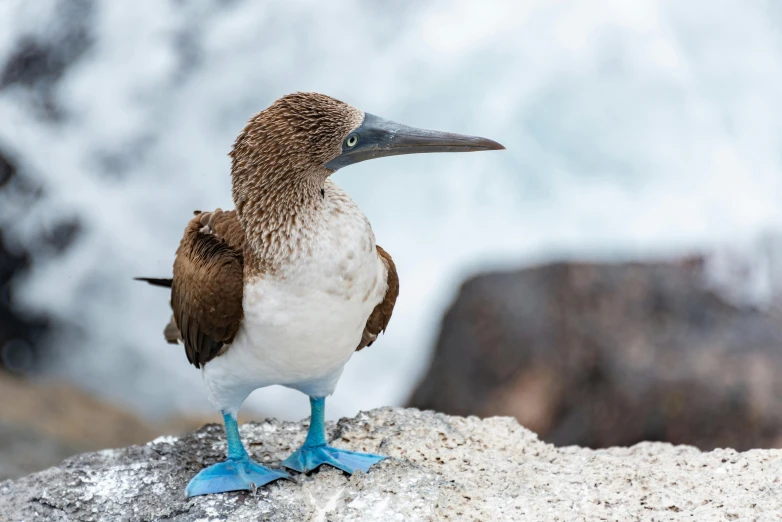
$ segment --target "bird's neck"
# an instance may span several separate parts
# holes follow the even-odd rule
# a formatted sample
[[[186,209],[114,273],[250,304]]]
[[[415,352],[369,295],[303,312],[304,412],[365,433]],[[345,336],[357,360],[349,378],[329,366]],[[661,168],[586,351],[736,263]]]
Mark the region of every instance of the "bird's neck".
[[[233,175],[233,197],[239,220],[245,232],[246,240],[245,264],[249,270],[271,271],[306,254],[316,231],[317,217],[323,198],[322,192],[330,171],[323,168],[308,172],[287,172],[278,170],[274,172],[258,172],[251,176],[243,175]]]

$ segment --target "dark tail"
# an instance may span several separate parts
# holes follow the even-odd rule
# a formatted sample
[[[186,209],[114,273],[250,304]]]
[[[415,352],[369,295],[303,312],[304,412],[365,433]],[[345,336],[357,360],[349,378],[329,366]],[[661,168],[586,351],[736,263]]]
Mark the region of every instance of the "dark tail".
[[[160,278],[151,278],[135,277],[134,280],[146,282],[154,286],[157,286],[171,288],[172,286],[172,279]]]

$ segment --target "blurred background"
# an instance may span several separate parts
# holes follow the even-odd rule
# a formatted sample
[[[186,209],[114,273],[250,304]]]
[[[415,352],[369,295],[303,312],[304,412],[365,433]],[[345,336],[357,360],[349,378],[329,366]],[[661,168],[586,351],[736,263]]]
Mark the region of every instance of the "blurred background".
[[[409,405],[463,415],[513,415],[548,442],[598,447],[651,440],[740,449],[782,446],[782,263],[782,7],[772,0],[611,1],[365,1],[137,0],[1,0],[0,16],[0,479],[43,468],[74,452],[143,442],[163,433],[179,433],[219,418],[207,402],[198,371],[187,364],[183,349],[165,344],[161,331],[171,315],[166,291],[131,281],[134,276],[168,277],[182,230],[195,209],[231,208],[228,151],[247,119],[287,92],[316,90],[407,125],[488,136],[508,147],[503,153],[390,158],[345,169],[334,176],[369,216],[379,243],[394,256],[401,279],[401,292],[389,330],[377,344],[353,357],[328,408],[330,419],[385,405]],[[239,417],[243,421],[271,416],[295,420],[309,415],[307,399],[296,392],[274,387],[253,393]]]

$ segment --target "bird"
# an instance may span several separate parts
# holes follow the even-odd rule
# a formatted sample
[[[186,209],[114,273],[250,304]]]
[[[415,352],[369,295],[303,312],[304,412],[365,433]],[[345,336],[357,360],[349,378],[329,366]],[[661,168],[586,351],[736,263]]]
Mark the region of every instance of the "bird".
[[[349,451],[329,446],[325,434],[325,399],[333,393],[345,365],[356,352],[372,345],[388,327],[399,292],[399,278],[392,256],[377,244],[370,222],[350,196],[329,178],[337,170],[371,159],[405,154],[499,150],[505,147],[487,138],[414,128],[367,113],[325,94],[297,92],[283,96],[249,119],[230,150],[233,210],[196,211],[186,227],[174,259],[172,278],[135,278],[157,286],[170,288],[171,319],[163,332],[168,343],[182,343],[188,362],[200,370],[209,401],[223,416],[227,442],[227,459],[199,471],[184,489],[187,497],[241,490],[254,490],[273,481],[292,477],[282,469],[270,469],[252,460],[240,438],[236,415],[248,395],[256,389],[280,384],[308,395],[312,409],[305,443],[281,463],[283,468],[305,474],[326,463],[347,473],[366,471],[386,456]]]

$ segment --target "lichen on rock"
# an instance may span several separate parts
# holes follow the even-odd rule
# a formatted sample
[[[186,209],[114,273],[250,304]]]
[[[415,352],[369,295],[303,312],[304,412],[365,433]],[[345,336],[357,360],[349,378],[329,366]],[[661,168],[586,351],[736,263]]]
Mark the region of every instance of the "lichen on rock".
[[[368,472],[350,476],[326,466],[309,475],[297,475],[297,482],[279,481],[252,492],[238,492],[185,499],[183,492],[188,480],[203,467],[224,458],[225,442],[221,426],[211,424],[185,437],[162,437],[144,445],[80,455],[64,461],[61,465],[17,480],[0,482],[0,522],[50,520],[54,521],[255,520],[283,521],[578,520],[764,520],[782,512],[782,450],[755,450],[743,453],[725,449],[705,453],[691,447],[647,442],[628,448],[593,450],[574,447],[558,448],[543,442],[511,418],[462,418],[411,409],[382,408],[328,425],[333,445],[353,450],[377,452],[391,456]],[[304,440],[307,424],[270,421],[242,425],[241,434],[255,460],[275,467]]]

